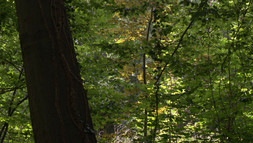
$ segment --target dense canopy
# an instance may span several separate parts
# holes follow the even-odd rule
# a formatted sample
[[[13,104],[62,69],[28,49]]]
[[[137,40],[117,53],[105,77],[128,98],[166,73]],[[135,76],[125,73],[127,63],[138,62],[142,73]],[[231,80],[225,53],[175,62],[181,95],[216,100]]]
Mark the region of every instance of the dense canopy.
[[[253,13],[253,5],[251,0],[65,0],[65,6],[69,21],[83,85],[87,92],[93,125],[98,142],[197,142],[243,142],[248,143],[253,141]],[[15,0],[1,0],[0,5],[0,134],[0,142],[13,142],[17,143],[34,142],[28,102],[27,90],[20,46],[15,4]]]

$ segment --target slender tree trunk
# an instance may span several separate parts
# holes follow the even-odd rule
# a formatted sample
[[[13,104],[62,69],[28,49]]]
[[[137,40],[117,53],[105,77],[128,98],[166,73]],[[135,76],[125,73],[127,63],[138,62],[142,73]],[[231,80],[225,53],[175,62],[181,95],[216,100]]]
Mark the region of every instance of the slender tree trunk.
[[[144,110],[144,131],[143,129],[144,133],[144,139],[146,143],[147,141],[148,125],[147,126],[148,120],[148,112],[146,107]],[[146,40],[148,43],[149,39],[150,31],[153,18],[153,6],[151,9],[151,13],[147,28]],[[146,75],[146,53],[144,53],[143,56],[143,84],[147,85],[145,84],[147,84]],[[145,99],[148,99],[148,95],[146,93],[145,95]]]
[[[89,108],[86,93],[83,87],[76,59],[72,38],[66,16],[63,0],[16,0],[16,6],[18,18],[20,40],[24,65],[29,98],[29,104],[32,123],[35,141],[37,143],[95,143],[96,140],[89,111]]]

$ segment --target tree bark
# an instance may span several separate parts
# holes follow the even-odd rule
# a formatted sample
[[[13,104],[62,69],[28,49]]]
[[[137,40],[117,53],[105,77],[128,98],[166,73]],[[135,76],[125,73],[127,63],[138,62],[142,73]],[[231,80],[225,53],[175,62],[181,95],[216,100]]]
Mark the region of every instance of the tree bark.
[[[29,104],[32,123],[35,141],[37,143],[95,143],[96,141],[95,135],[89,110],[88,102],[85,91],[82,84],[80,73],[77,63],[72,38],[66,16],[63,0],[16,0],[16,7],[18,19],[20,40],[27,84],[29,100]]]

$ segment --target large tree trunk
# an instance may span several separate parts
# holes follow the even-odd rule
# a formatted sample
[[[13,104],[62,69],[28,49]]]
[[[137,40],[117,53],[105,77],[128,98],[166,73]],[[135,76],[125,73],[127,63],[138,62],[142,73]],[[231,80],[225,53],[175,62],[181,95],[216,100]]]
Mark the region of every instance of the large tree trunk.
[[[79,69],[76,60],[76,56],[74,52],[74,47],[67,20],[63,0],[16,0],[16,7],[17,11],[20,37],[21,46],[23,57],[29,98],[29,102],[32,124],[36,143],[92,143],[96,142],[95,136],[89,111],[88,103],[85,91],[83,88]]]

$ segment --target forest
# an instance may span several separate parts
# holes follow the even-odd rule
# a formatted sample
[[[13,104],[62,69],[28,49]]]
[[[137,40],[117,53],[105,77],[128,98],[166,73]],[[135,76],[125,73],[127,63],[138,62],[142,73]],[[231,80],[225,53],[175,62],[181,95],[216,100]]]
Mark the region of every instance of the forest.
[[[227,143],[253,143],[253,1],[249,0],[28,0],[24,1],[16,0],[0,0],[0,143],[96,143],[153,143],[157,142],[166,143],[210,142]]]

